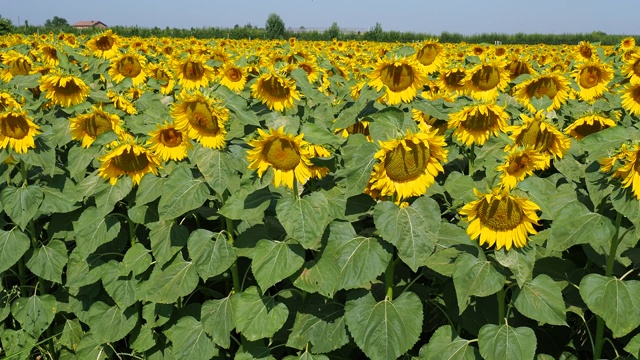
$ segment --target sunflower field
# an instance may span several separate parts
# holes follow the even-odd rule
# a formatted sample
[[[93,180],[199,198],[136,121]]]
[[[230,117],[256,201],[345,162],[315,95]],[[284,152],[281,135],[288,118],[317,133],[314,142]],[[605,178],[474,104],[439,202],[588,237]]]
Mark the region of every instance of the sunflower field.
[[[90,35],[6,35],[0,40],[0,357],[17,359],[540,359],[638,358],[640,354],[640,51],[631,37],[615,45],[526,45],[448,44],[433,40],[410,43],[351,41],[243,40],[121,36],[110,30]]]

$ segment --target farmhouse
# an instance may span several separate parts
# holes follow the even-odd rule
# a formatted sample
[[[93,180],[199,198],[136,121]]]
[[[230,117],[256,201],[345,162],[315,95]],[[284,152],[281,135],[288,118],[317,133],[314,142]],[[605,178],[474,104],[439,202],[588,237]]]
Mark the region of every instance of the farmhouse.
[[[96,21],[92,20],[90,21],[79,21],[72,25],[73,27],[77,29],[98,28],[105,29],[109,27],[101,21]]]

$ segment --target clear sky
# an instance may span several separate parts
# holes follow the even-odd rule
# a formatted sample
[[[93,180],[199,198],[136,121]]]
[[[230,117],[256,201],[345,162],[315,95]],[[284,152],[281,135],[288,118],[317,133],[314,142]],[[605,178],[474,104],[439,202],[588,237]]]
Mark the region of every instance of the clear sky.
[[[263,28],[269,13],[278,13],[288,27],[327,28],[335,21],[341,28],[370,29],[378,22],[384,30],[420,32],[437,35],[444,31],[471,34],[494,32],[511,34],[520,32],[527,33],[588,33],[594,31],[602,31],[609,34],[634,35],[640,34],[639,18],[640,10],[640,0],[448,0],[435,1],[421,0],[229,0],[223,1],[187,0],[2,0],[0,16],[11,19],[15,25],[23,25],[26,19],[32,25],[43,25],[46,20],[57,16],[65,19],[71,24],[81,20],[98,20],[111,27],[116,25],[165,28],[230,27],[249,23]]]

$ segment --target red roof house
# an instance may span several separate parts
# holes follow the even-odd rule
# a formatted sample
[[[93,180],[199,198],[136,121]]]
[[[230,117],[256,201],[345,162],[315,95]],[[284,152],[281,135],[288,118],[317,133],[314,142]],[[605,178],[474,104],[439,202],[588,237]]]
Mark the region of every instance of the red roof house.
[[[77,29],[96,28],[100,28],[104,29],[108,28],[108,26],[100,21],[96,21],[90,20],[92,21],[79,21],[72,25],[73,27]]]

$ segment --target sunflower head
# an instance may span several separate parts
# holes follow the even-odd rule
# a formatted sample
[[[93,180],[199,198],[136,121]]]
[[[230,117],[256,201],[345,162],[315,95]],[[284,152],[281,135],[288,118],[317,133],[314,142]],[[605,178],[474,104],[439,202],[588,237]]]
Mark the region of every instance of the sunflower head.
[[[178,77],[178,82],[185,90],[197,89],[208,86],[215,76],[213,68],[205,64],[205,60],[202,56],[192,55],[188,55],[185,59],[176,58],[172,63],[172,67],[174,74]]]
[[[226,143],[226,132],[225,125],[229,118],[229,110],[223,106],[217,99],[207,96],[198,91],[191,93],[182,91],[177,98],[177,101],[172,104],[171,109],[171,114],[174,119],[174,123],[177,130],[186,134],[188,138],[197,141],[205,147],[220,149],[224,147]]]
[[[499,60],[486,61],[473,67],[467,74],[463,81],[463,83],[474,99],[486,101],[492,101],[496,99],[500,91],[504,90],[508,84],[509,79],[509,75],[504,69],[505,66],[503,62]]]
[[[179,161],[187,157],[187,151],[193,147],[193,146],[184,133],[177,129],[175,125],[164,122],[164,125],[158,125],[158,129],[149,133],[149,139],[146,146],[164,161],[174,160],[175,161]]]
[[[610,172],[615,168],[611,177],[621,180],[621,188],[629,188],[633,195],[640,201],[640,145],[636,143],[629,146],[623,143],[621,147],[613,156],[601,160],[601,172]],[[618,165],[615,163],[617,162],[621,163]]]
[[[108,59],[115,56],[119,54],[120,38],[109,29],[104,32],[95,35],[87,42],[87,46],[93,53],[97,57]]]
[[[93,106],[91,111],[85,114],[80,115],[70,119],[70,132],[73,139],[81,141],[81,146],[84,148],[88,148],[95,140],[98,136],[109,131],[113,131],[117,134],[121,134],[125,131],[122,127],[123,123],[117,114],[111,114],[104,111],[99,107]]]
[[[272,72],[260,76],[251,87],[251,93],[253,97],[259,100],[271,110],[280,111],[287,109],[292,109],[294,106],[294,101],[300,99],[300,94],[296,88],[296,82],[292,79],[276,73]]]
[[[460,141],[468,146],[472,144],[482,145],[488,140],[490,136],[497,136],[499,132],[505,131],[507,127],[506,121],[510,118],[504,108],[494,104],[478,104],[467,106],[449,116],[448,127],[455,130],[453,134]]]
[[[221,72],[222,77],[221,78],[220,83],[228,88],[233,91],[238,92],[244,89],[247,79],[247,71],[244,67],[238,66],[231,62],[228,62],[223,65]]]
[[[406,58],[382,58],[378,60],[373,71],[369,76],[369,85],[379,91],[386,87],[386,91],[383,97],[388,105],[395,105],[403,102],[407,103],[413,100],[416,96],[417,92],[427,81],[427,76],[422,67],[414,58]]]
[[[545,74],[533,77],[517,85],[514,90],[516,99],[525,105],[530,111],[534,112],[540,110],[550,111],[559,109],[569,98],[570,90],[569,82],[565,77],[555,74]],[[536,109],[531,102],[534,99],[540,99],[545,96],[552,100],[552,104],[547,109]]]
[[[145,82],[147,77],[146,68],[147,61],[145,57],[134,51],[131,50],[126,53],[121,54],[111,58],[111,64],[108,72],[112,79],[118,84],[126,78],[130,78],[132,80],[133,86],[138,86]]]
[[[500,178],[500,185],[508,190],[515,188],[516,184],[528,176],[532,175],[535,170],[542,170],[546,168],[547,158],[548,157],[535,150],[530,148],[516,148],[509,152],[505,157],[504,163],[500,165],[495,169],[501,173]]]
[[[0,149],[10,148],[17,153],[22,154],[26,153],[29,148],[35,148],[35,135],[40,133],[39,126],[34,123],[28,116],[27,112],[19,109],[14,109],[0,113]]]
[[[106,154],[99,158],[101,165],[98,171],[98,175],[108,180],[114,186],[120,177],[125,175],[131,177],[134,186],[140,183],[143,176],[148,173],[158,174],[158,170],[161,166],[160,161],[156,155],[144,146],[137,144],[132,137],[126,137],[119,142]]]
[[[577,140],[580,140],[589,135],[600,131],[610,127],[616,126],[615,121],[609,118],[594,114],[583,116],[577,119],[564,130],[564,134],[571,136]]]
[[[589,61],[578,66],[573,70],[572,74],[580,89],[578,95],[582,99],[586,101],[590,101],[602,95],[606,91],[608,90],[608,83],[613,79],[613,71],[609,65],[593,61]]]
[[[46,91],[46,98],[50,100],[52,103],[66,107],[77,105],[85,101],[90,92],[89,86],[80,78],[73,75],[63,75],[56,73],[51,73],[41,77],[39,87],[41,91]]]
[[[533,118],[521,113],[521,117],[524,121],[524,124],[508,127],[506,131],[511,132],[510,137],[515,145],[508,145],[504,150],[509,151],[518,146],[527,148],[531,148],[546,155],[551,155],[556,158],[562,158],[568,150],[570,146],[570,139],[563,134],[552,124],[546,121],[546,115],[543,111],[539,111]]]

